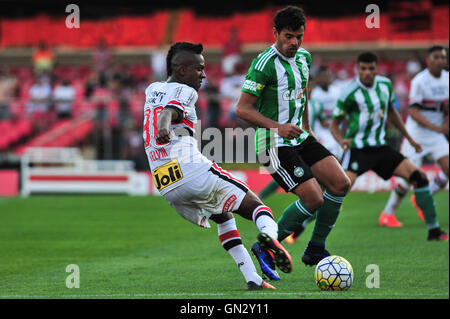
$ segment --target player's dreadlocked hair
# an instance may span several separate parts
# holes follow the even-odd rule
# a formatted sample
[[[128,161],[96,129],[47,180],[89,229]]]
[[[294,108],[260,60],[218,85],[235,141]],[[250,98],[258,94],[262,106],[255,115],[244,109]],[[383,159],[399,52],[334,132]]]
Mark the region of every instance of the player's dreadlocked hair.
[[[303,26],[306,27],[306,18],[303,9],[293,6],[289,6],[285,8],[278,11],[274,17],[274,26],[279,34],[283,29],[287,29],[291,31],[295,31],[299,29]]]
[[[197,54],[201,54],[203,50],[203,48],[202,44],[195,44],[187,42],[177,42],[171,46],[169,50],[166,58],[167,76],[170,76],[172,73],[172,60],[173,58],[178,52],[185,51],[191,52]]]
[[[369,52],[364,52],[359,55],[357,59],[357,63],[359,64],[360,62],[365,63],[370,63],[375,62],[376,64],[378,63],[378,59],[376,55],[372,52],[371,52],[367,51]]]

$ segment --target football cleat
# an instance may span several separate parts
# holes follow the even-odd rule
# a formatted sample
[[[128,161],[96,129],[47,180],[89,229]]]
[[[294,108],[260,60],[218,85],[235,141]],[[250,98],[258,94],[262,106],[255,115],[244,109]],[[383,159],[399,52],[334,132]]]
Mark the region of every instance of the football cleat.
[[[251,281],[247,282],[247,289],[250,290],[270,289],[276,289],[275,287],[269,284],[263,280],[261,284],[262,285],[257,285],[255,282]]]
[[[280,277],[275,268],[274,257],[272,253],[262,248],[258,242],[256,242],[252,245],[251,250],[253,254],[259,262],[263,277],[272,280],[279,280]]]
[[[284,239],[285,243],[288,244],[294,244],[296,241],[297,237],[294,237],[294,233],[291,233],[289,236]]]
[[[261,248],[265,249],[273,254],[273,259],[277,267],[282,271],[286,273],[290,273],[293,267],[292,262],[290,255],[286,249],[275,239],[270,237],[267,233],[260,233],[257,238]]]
[[[311,242],[309,242],[302,256],[302,262],[306,265],[310,266],[314,266],[318,264],[323,258],[330,256],[330,253],[325,249],[325,245],[320,245],[314,244]]]
[[[382,211],[379,218],[379,225],[382,226],[390,227],[395,228],[402,227],[403,225],[403,223],[399,222],[394,214],[389,215],[385,214],[384,215],[384,211]]]
[[[416,209],[419,217],[422,221],[425,221],[424,217],[423,212],[419,206],[417,204],[416,199],[414,194],[413,194],[410,199],[411,202]]]
[[[294,244],[298,238],[304,230],[304,227],[302,226],[300,227],[302,228],[292,233],[287,237],[284,240],[286,244]]]
[[[449,235],[447,234],[438,227],[436,228],[430,229],[429,231],[427,240],[430,241],[448,241],[449,239]]]

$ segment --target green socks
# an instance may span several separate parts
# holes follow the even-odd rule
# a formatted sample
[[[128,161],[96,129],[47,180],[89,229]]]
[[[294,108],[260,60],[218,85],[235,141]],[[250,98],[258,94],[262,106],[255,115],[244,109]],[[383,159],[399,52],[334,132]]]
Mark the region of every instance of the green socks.
[[[439,227],[439,225],[437,221],[437,217],[435,203],[434,199],[432,196],[429,186],[414,189],[414,192],[417,204],[421,209],[423,213],[426,225],[428,229]]]
[[[262,199],[266,198],[267,197],[273,193],[280,187],[278,183],[274,180],[273,180],[259,193],[259,197]]]
[[[293,203],[284,210],[282,215],[278,222],[278,241],[282,241],[292,233],[301,228],[304,221],[308,218],[313,216],[315,212],[311,212],[300,199]]]
[[[334,227],[336,221],[343,201],[346,196],[332,194],[327,191],[325,191],[323,195],[324,199],[323,205],[318,209],[317,214],[315,225],[310,242],[321,243],[325,243],[325,241],[332,228]]]

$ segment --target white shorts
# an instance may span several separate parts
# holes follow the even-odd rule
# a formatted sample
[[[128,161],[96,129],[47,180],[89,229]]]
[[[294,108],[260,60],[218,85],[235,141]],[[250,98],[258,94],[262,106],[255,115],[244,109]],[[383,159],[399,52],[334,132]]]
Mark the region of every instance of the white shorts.
[[[434,161],[436,161],[445,156],[449,154],[449,144],[447,140],[444,135],[436,132],[429,132],[426,139],[415,140],[422,146],[422,152],[418,154],[406,138],[404,139],[401,147],[401,151],[403,155],[411,160],[415,165],[420,166],[422,165],[423,158],[429,154],[431,155]]]
[[[184,218],[201,227],[207,228],[211,227],[208,220],[211,215],[234,211],[239,208],[249,188],[245,183],[237,179],[214,163],[207,173],[197,177],[162,195],[176,211]]]

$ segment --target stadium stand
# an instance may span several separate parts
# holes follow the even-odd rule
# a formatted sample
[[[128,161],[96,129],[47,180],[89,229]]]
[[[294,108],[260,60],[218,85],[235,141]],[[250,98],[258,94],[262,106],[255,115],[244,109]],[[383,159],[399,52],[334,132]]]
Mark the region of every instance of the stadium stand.
[[[155,50],[165,50],[168,44],[178,41],[202,42],[206,48],[207,64],[206,69],[207,79],[214,79],[220,92],[226,76],[221,64],[223,50],[232,29],[237,28],[239,40],[243,43],[242,58],[237,76],[242,76],[257,52],[273,42],[272,19],[274,13],[280,7],[262,7],[258,10],[236,11],[226,15],[203,14],[191,8],[162,9],[130,15],[123,13],[102,19],[82,19],[82,29],[66,30],[63,15],[40,14],[16,17],[1,16],[0,21],[1,36],[0,41],[0,105],[7,112],[0,112],[0,153],[22,154],[29,146],[76,146],[85,142],[92,144],[97,136],[101,136],[101,145],[92,145],[96,149],[103,149],[105,144],[112,144],[111,151],[106,157],[123,159],[132,156],[128,153],[133,136],[141,135],[144,89],[154,78],[150,53]],[[354,53],[367,47],[368,43],[379,50],[380,58],[379,70],[381,74],[390,76],[398,93],[398,109],[406,116],[406,93],[411,77],[424,66],[419,53],[431,43],[448,43],[449,30],[441,25],[448,25],[448,4],[433,5],[431,1],[420,0],[413,7],[406,1],[400,1],[390,7],[390,11],[382,15],[380,23],[385,27],[377,29],[360,28],[367,16],[359,12],[336,17],[308,15],[308,28],[304,40],[304,46],[313,53],[312,73],[321,64],[328,65],[337,81],[346,81],[354,76]],[[53,89],[64,80],[69,80],[75,91],[71,116],[67,119],[58,119],[53,100],[47,113],[39,116],[27,114],[27,106],[30,101],[30,90],[39,76],[33,66],[32,59],[34,50],[44,39],[53,53],[54,62],[49,74],[44,74]],[[234,101],[228,96],[221,95],[218,127],[234,127],[232,114]],[[205,84],[199,94],[199,117],[207,127],[212,116]],[[105,49],[111,57],[103,71],[99,71],[98,62],[94,57],[98,49],[99,39],[106,43]],[[3,103],[1,90],[2,84],[12,79],[16,82],[15,87]],[[410,28],[411,24],[422,25],[424,20],[430,22],[422,28]],[[394,40],[403,51],[393,50]],[[137,169],[146,169],[145,159]],[[98,102],[98,96],[105,98],[107,102]],[[107,122],[107,133],[102,127]]]

